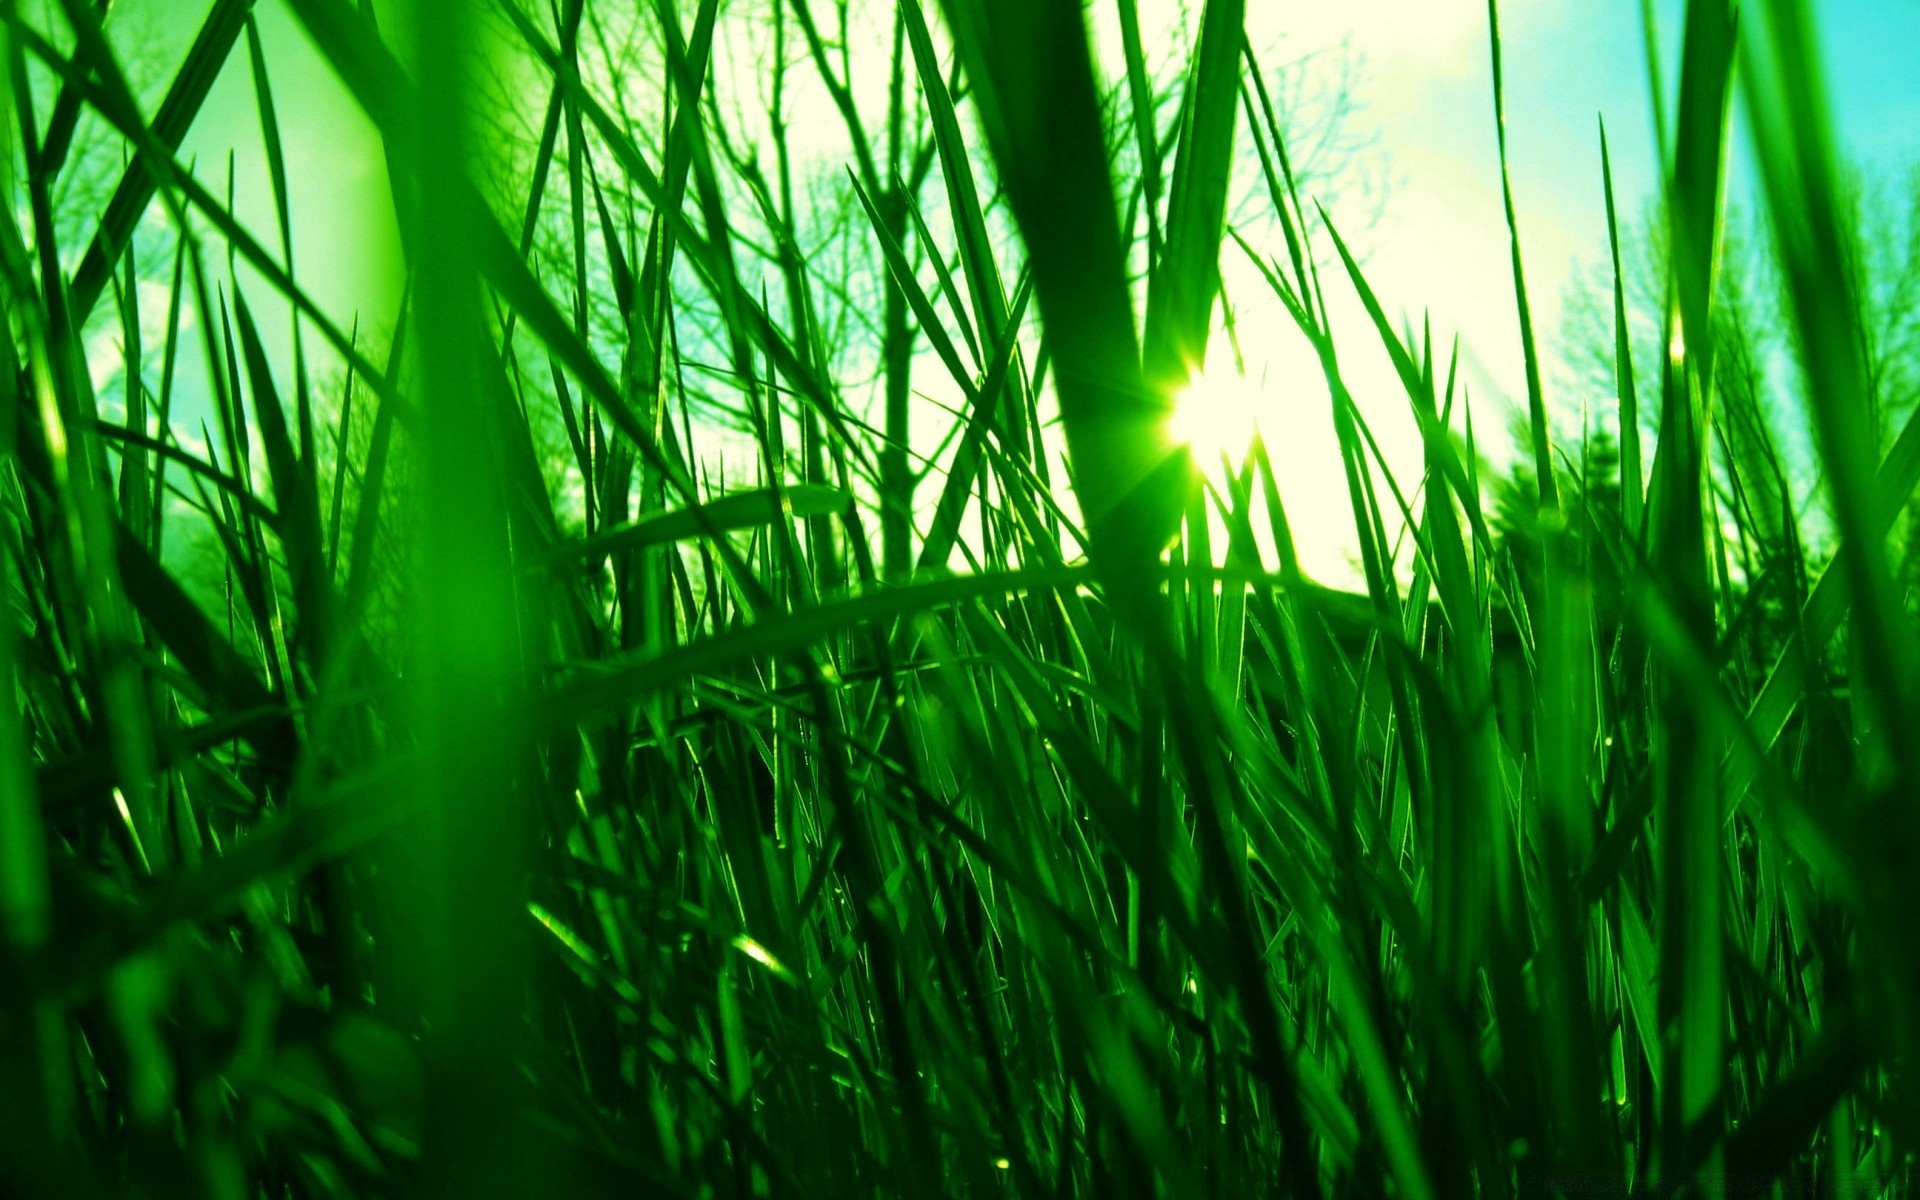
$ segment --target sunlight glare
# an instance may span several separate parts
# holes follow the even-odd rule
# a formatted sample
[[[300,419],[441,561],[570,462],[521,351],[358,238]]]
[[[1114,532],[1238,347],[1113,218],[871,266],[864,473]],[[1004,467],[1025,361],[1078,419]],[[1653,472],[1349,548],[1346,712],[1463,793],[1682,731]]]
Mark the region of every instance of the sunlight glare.
[[[1235,372],[1230,365],[1222,363],[1194,375],[1176,397],[1167,432],[1174,442],[1188,446],[1199,469],[1210,474],[1218,471],[1223,454],[1237,465],[1245,458],[1260,427],[1260,418],[1267,404],[1262,385]]]

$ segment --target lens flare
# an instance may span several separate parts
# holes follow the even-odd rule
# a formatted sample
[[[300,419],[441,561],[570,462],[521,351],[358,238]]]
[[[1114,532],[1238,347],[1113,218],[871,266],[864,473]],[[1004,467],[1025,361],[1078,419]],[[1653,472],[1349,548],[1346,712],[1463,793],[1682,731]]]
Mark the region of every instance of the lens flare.
[[[1223,456],[1238,463],[1247,453],[1260,428],[1259,421],[1267,403],[1261,386],[1223,366],[1196,373],[1178,394],[1168,424],[1168,434],[1175,443],[1187,445],[1201,471],[1217,471]]]

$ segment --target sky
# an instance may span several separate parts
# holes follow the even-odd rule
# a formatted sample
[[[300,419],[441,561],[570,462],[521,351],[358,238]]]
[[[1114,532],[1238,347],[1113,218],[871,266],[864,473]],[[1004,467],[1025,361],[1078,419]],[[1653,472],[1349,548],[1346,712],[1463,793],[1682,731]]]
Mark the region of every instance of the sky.
[[[1344,61],[1350,67],[1348,131],[1364,148],[1318,194],[1364,253],[1366,272],[1390,316],[1416,322],[1429,315],[1440,351],[1458,335],[1482,450],[1503,461],[1508,421],[1524,390],[1493,123],[1486,6],[1478,0],[1349,0],[1341,4],[1249,0],[1248,36],[1269,65],[1313,57],[1323,72]],[[1605,261],[1606,234],[1596,122],[1606,119],[1623,221],[1644,211],[1657,179],[1640,5],[1627,0],[1509,0],[1502,10],[1512,177],[1535,327],[1544,340],[1556,338],[1575,272]],[[397,250],[379,142],[279,0],[261,0],[258,9],[289,160],[297,276],[344,327],[360,311],[371,326],[392,318]],[[1234,403],[1257,405],[1308,571],[1330,582],[1350,582],[1352,542],[1324,385],[1306,347],[1232,246],[1222,254],[1226,288],[1236,307],[1248,378]],[[1818,0],[1814,8],[1841,145],[1852,160],[1874,172],[1904,176],[1920,159],[1920,83],[1910,65],[1920,41],[1920,6],[1900,0]],[[231,61],[184,150],[223,191],[231,152],[238,210],[267,244],[276,244],[247,57]],[[1336,334],[1345,349],[1348,382],[1402,481],[1417,479],[1418,447],[1405,402],[1348,286],[1329,274]],[[178,0],[123,0],[116,8],[125,46],[159,93],[196,26]],[[803,153],[836,172],[846,150],[822,97],[796,93],[794,127],[820,135]],[[1139,0],[1148,47],[1171,48],[1190,5],[1177,0]],[[1096,49],[1110,78],[1122,72],[1110,3],[1092,4]],[[1656,0],[1656,36],[1667,64],[1678,54],[1682,9],[1674,0]],[[1735,202],[1750,189],[1750,155],[1743,126],[1734,133],[1733,174]],[[1548,374],[1549,403],[1569,412],[1590,401]],[[1211,375],[1223,373],[1225,342],[1212,351]]]

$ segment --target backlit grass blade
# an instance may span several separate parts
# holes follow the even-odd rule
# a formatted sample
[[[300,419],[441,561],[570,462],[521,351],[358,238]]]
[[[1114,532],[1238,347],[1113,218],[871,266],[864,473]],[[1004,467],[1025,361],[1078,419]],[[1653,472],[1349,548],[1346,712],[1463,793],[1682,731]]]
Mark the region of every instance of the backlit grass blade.
[[[1245,11],[1244,0],[1209,0],[1202,10],[1199,33],[1186,85],[1167,215],[1166,245],[1150,277],[1144,346],[1144,370],[1149,381],[1162,388],[1176,387],[1204,364],[1216,292],[1219,287],[1219,254],[1233,153]],[[1150,111],[1143,116],[1147,137],[1151,137],[1154,118]]]
[[[804,518],[839,514],[851,500],[842,489],[810,484],[786,484],[778,490],[762,489],[738,492],[703,502],[705,520],[686,510],[672,509],[652,512],[618,526],[603,529],[590,538],[569,541],[550,550],[545,558],[552,562],[594,558],[613,552],[708,536],[715,530],[727,531],[754,528],[790,517]]]
[[[1519,229],[1508,163],[1505,93],[1500,29],[1497,0],[1488,0],[1493,100],[1503,201],[1509,234],[1511,266],[1527,388],[1528,416],[1540,508],[1550,510],[1559,506],[1549,422],[1542,385],[1539,359],[1524,276]]]
[[[486,398],[483,311],[474,251],[480,232],[477,210],[433,211],[417,203],[401,216],[411,227],[406,243],[415,282],[411,312],[420,364],[418,578],[409,601],[425,619],[421,672],[411,686],[422,738],[426,827],[406,892],[428,929],[426,957],[414,967],[431,1030],[423,1048],[425,1103],[422,1185],[431,1195],[534,1187],[542,1168],[522,1132],[526,1115],[510,1098],[517,1067],[525,951],[523,873],[534,823],[534,763],[525,710],[526,684],[519,659],[521,613],[511,568],[503,448]],[[471,6],[459,4],[412,14],[434,30],[417,47],[420,88],[411,118],[432,134],[404,148],[402,184],[428,196],[461,193],[472,161],[474,129],[465,107],[482,49]]]
[[[179,150],[250,18],[251,0],[215,0],[148,129],[156,142],[171,151]],[[139,162],[129,165],[73,278],[69,300],[76,319],[84,320],[108,284],[114,265],[156,193],[158,183],[149,167]]]
[[[943,566],[959,540],[961,520],[980,465],[981,453],[993,413],[992,402],[996,397],[1015,394],[1011,386],[1018,355],[1017,337],[1032,289],[1023,278],[988,374],[974,400],[948,475],[935,508],[923,546],[921,561],[922,568]]]
[[[277,528],[285,547],[295,607],[302,625],[299,635],[319,662],[324,658],[332,590],[324,566],[317,481],[296,450],[260,338],[247,307],[236,291],[236,310],[257,420],[270,471],[280,519]]]
[[[709,666],[788,652],[827,634],[869,622],[890,622],[910,613],[946,607],[976,596],[998,594],[1028,588],[1072,587],[1088,583],[1092,577],[1086,568],[1062,567],[993,575],[963,576],[910,584],[747,625],[724,635],[679,647],[655,658],[594,672],[543,707],[544,720],[556,722],[579,720],[608,707],[625,704]]]
[[[1140,358],[1084,23],[1076,6],[1060,3],[1025,5],[1004,1],[983,7],[948,3],[947,11],[963,65],[976,91],[976,104],[1028,253],[1040,314],[1046,327],[1077,493],[1092,532],[1095,553],[1123,572],[1159,552],[1171,536],[1183,502],[1187,460],[1170,447],[1164,429],[1167,400],[1150,392],[1141,374]]]
[[[1609,247],[1613,271],[1615,352],[1614,359],[1618,406],[1618,422],[1621,464],[1622,520],[1628,536],[1638,538],[1641,528],[1644,503],[1637,393],[1631,351],[1625,292],[1626,282],[1622,275],[1612,170],[1603,120],[1600,126],[1600,143],[1607,214]]]
[[[1155,274],[1163,246],[1162,220],[1160,211],[1163,188],[1162,142],[1159,134],[1160,121],[1156,94],[1149,75],[1140,27],[1138,7],[1135,0],[1119,0],[1116,6],[1122,36],[1130,110],[1129,116],[1139,159],[1140,184],[1147,223],[1147,263],[1150,278]]]
[[[1688,6],[1667,213],[1671,252],[1666,324],[1672,350],[1663,372],[1662,421],[1647,515],[1653,564],[1687,635],[1703,646],[1713,640],[1714,616],[1706,535],[1707,441],[1711,419],[1714,293],[1724,189],[1724,166],[1734,46],[1734,14],[1724,0],[1700,0]],[[1664,1059],[1655,1170],[1675,1181],[1696,1164],[1704,1180],[1718,1173],[1717,1145],[1726,1121],[1725,1069],[1724,864],[1718,783],[1719,742],[1672,666],[1655,673],[1654,719],[1655,830],[1660,902],[1658,929],[1658,1011]]]
[[[41,965],[54,948],[56,914],[50,889],[47,847],[36,782],[19,705],[0,705],[0,959],[11,982],[0,1005],[5,1033],[0,1035],[0,1178],[50,1194],[63,1178],[91,1186],[91,1174],[72,1161],[70,1115],[77,1096],[64,1061],[69,1053],[66,1020],[54,993],[44,986]],[[0,245],[0,288],[10,306],[28,304],[26,263],[19,243],[8,236]],[[17,390],[22,364],[15,358],[11,328],[0,352],[0,409],[8,423],[27,401]],[[12,688],[20,677],[14,615],[0,613],[0,679]],[[15,569],[10,544],[0,539],[0,575],[10,576]],[[13,117],[11,91],[0,115]],[[10,137],[0,142],[11,152]],[[0,38],[0,49],[12,49]]]
[[[37,32],[23,25],[13,27],[23,48],[70,85],[79,88],[98,114],[133,143],[140,154],[140,169],[146,176],[158,176],[167,186],[157,189],[170,205],[176,201],[202,214],[228,242],[234,255],[245,260],[299,312],[347,362],[384,388],[386,397],[402,403],[381,375],[365,360],[331,316],[314,301],[309,293],[294,282],[284,266],[238,222],[226,205],[183,169],[140,119],[125,94],[126,83],[109,60],[103,73],[117,86],[104,85],[90,77],[79,63],[64,57]]]
[[[1908,797],[1920,771],[1911,739],[1899,735],[1920,717],[1914,690],[1920,677],[1920,648],[1888,567],[1879,533],[1887,502],[1875,474],[1875,442],[1858,325],[1857,279],[1848,271],[1846,222],[1815,39],[1805,7],[1782,0],[1761,7],[1756,38],[1745,44],[1742,65],[1766,196],[1821,457],[1826,467],[1833,514],[1846,543],[1839,562],[1851,596],[1855,737],[1863,740],[1858,818],[1875,826],[1880,847],[1913,845],[1916,828]],[[1920,1009],[1912,1002],[1920,961],[1881,916],[1867,920],[1865,931],[1883,957],[1875,1001],[1892,1053],[1905,1056],[1920,1044]],[[1910,896],[1910,877],[1890,859],[1881,868],[1888,895]]]
[[[43,484],[54,508],[52,521],[40,526],[55,580],[59,615],[76,653],[93,661],[87,689],[100,746],[115,759],[123,794],[121,814],[134,860],[147,870],[165,865],[170,853],[153,770],[154,715],[147,705],[139,665],[115,648],[137,639],[138,631],[116,571],[114,548],[119,523],[112,509],[103,450],[89,430],[97,420],[98,404],[59,260],[48,176],[30,168],[25,179],[36,262],[32,266],[16,226],[7,222],[4,248],[8,293],[23,298],[38,293],[36,302],[9,306],[26,348],[26,360],[9,383],[17,432],[16,452]],[[2,15],[9,21],[10,108],[16,108],[26,161],[37,166],[38,151],[24,75],[28,33],[10,6]],[[89,16],[78,24],[82,42],[97,46],[97,29]],[[27,272],[38,266],[38,289],[32,287]]]
[[[1784,730],[1808,683],[1805,660],[1806,646],[1826,647],[1848,614],[1848,573],[1843,563],[1835,563],[1822,574],[1806,600],[1795,629],[1790,631],[1766,680],[1750,710],[1749,721],[1763,745],[1771,746]],[[1875,481],[1881,514],[1869,528],[1884,532],[1890,525],[1894,514],[1920,484],[1920,412],[1910,417],[1880,465]],[[1737,799],[1749,780],[1736,768],[1730,778],[1730,802]]]
[[[942,326],[932,301],[914,277],[903,248],[894,238],[874,200],[855,176],[849,175],[849,182],[860,202],[879,241],[895,286],[901,290],[922,331],[957,384],[970,392],[972,380],[950,338]]]

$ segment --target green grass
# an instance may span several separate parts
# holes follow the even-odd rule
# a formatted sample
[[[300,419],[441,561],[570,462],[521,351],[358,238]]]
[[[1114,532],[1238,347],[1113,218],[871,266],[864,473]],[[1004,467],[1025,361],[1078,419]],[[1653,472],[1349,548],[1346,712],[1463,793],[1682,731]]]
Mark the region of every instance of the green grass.
[[[1664,362],[1637,361],[1604,131],[1613,396],[1546,392],[1507,165],[1498,11],[1488,8],[1498,142],[1528,402],[1523,472],[1501,492],[1487,475],[1455,349],[1394,322],[1347,235],[1303,188],[1241,3],[1198,5],[1181,69],[1158,76],[1132,0],[1119,0],[1122,62],[1095,63],[1077,3],[905,0],[857,14],[823,2],[373,6],[288,0],[294,17],[385,141],[403,247],[404,313],[386,330],[325,310],[302,285],[273,44],[246,3],[211,4],[156,108],[128,76],[116,17],[86,3],[0,3],[6,62],[0,341],[0,670],[19,702],[0,706],[0,1195],[1298,1196],[1905,1195],[1912,1188],[1920,965],[1911,936],[1920,642],[1890,546],[1920,475],[1920,423],[1863,360],[1866,293],[1802,5],[1690,3],[1674,81],[1660,79]],[[1251,258],[1289,320],[1244,338],[1305,338],[1324,374],[1366,586],[1355,596],[1307,578],[1266,447],[1205,476],[1164,432],[1173,393],[1208,352],[1225,254]],[[1727,255],[1727,145],[1747,104],[1802,412],[1764,412]],[[263,222],[180,152],[219,75],[243,53],[272,194]],[[1417,477],[1394,477],[1352,389],[1358,359],[1385,353],[1423,440]],[[1803,528],[1773,423],[1808,419],[1832,525]],[[812,88],[844,129],[848,160],[820,177],[798,151],[787,99]],[[110,145],[119,182],[73,209],[70,146]],[[740,42],[772,48],[755,91],[721,86]],[[538,136],[499,144],[503,78]],[[1620,421],[1586,444],[1558,416],[1592,407]]]

